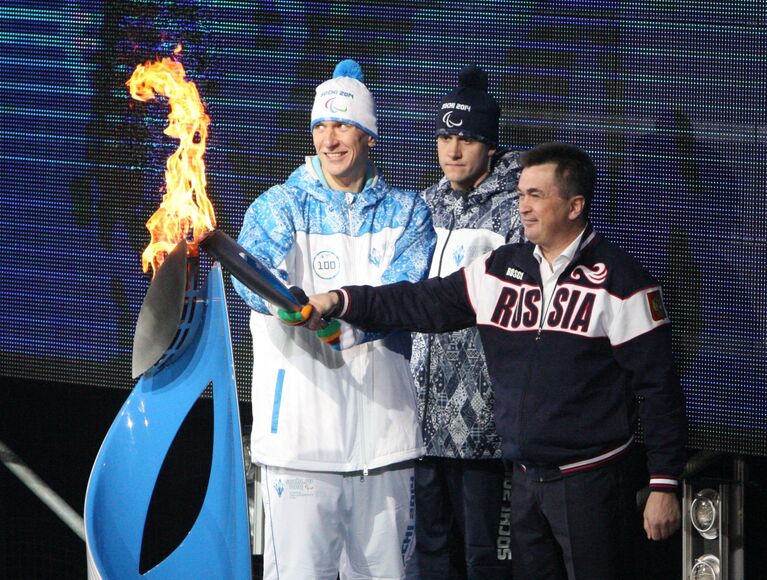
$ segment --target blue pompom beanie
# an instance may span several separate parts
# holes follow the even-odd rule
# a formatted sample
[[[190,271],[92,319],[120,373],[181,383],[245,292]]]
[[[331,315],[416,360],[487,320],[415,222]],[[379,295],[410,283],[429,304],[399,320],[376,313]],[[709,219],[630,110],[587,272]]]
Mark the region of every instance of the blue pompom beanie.
[[[321,121],[334,121],[348,123],[357,127],[375,139],[378,139],[377,120],[374,100],[367,87],[363,84],[364,76],[360,66],[355,60],[347,59],[338,63],[334,71],[333,78],[322,83],[317,88],[311,115],[310,129]]]

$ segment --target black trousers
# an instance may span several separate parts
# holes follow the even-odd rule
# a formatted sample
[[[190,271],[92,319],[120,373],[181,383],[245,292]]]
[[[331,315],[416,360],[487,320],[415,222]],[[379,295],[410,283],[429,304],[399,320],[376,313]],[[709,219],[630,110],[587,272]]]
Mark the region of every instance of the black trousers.
[[[505,480],[505,469],[502,460],[468,460],[426,457],[416,462],[415,470],[416,524],[416,550],[407,569],[407,578],[427,580],[478,579],[511,579],[510,524],[510,480]]]
[[[556,469],[528,468],[526,472],[521,466],[514,465],[512,483],[512,527],[515,580],[629,580],[634,577],[633,549],[631,541],[636,520],[635,480],[629,464],[631,457],[622,457],[601,466],[563,477]]]

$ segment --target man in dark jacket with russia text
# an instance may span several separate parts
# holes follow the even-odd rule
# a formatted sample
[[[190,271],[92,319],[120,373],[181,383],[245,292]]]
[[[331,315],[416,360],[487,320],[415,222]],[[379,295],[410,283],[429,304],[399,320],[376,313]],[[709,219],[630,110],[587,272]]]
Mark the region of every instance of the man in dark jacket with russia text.
[[[337,317],[364,328],[400,328],[423,332],[442,332],[478,325],[496,395],[496,425],[502,438],[504,458],[515,462],[512,491],[513,556],[522,578],[583,580],[625,578],[627,535],[635,503],[626,461],[638,416],[642,422],[651,490],[644,511],[644,529],[651,540],[667,539],[680,525],[680,509],[676,493],[685,463],[686,424],[682,396],[671,353],[671,333],[660,287],[634,259],[595,232],[587,220],[596,176],[590,157],[576,147],[550,142],[520,156],[519,209],[528,243],[504,245],[447,277],[380,287],[354,286],[311,297],[315,310],[308,322],[310,328],[320,326],[320,316]]]

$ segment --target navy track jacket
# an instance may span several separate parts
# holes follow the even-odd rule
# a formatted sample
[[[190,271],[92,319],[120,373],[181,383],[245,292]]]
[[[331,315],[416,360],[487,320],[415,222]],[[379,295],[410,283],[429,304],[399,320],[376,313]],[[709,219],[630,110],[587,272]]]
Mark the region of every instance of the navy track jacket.
[[[685,464],[686,424],[681,390],[672,357],[670,323],[663,303],[661,288],[632,257],[587,227],[577,254],[561,276],[548,306],[543,304],[539,265],[531,243],[507,244],[447,277],[429,279],[415,284],[403,282],[384,287],[356,286],[342,288],[338,317],[364,328],[382,329],[401,328],[422,332],[442,332],[478,325],[496,395],[496,425],[503,441],[503,457],[526,464],[558,468],[565,473],[593,467],[617,455],[629,444],[640,416],[648,454],[651,490],[675,490]]]

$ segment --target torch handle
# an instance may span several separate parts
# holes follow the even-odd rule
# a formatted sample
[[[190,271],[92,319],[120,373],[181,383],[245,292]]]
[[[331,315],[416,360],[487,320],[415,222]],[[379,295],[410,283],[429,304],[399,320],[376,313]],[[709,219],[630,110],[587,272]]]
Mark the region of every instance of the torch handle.
[[[300,311],[304,305],[294,296],[281,280],[272,273],[263,262],[256,258],[230,237],[221,230],[215,229],[199,242],[200,247],[221,263],[223,267],[253,292],[277,307],[290,311]]]

